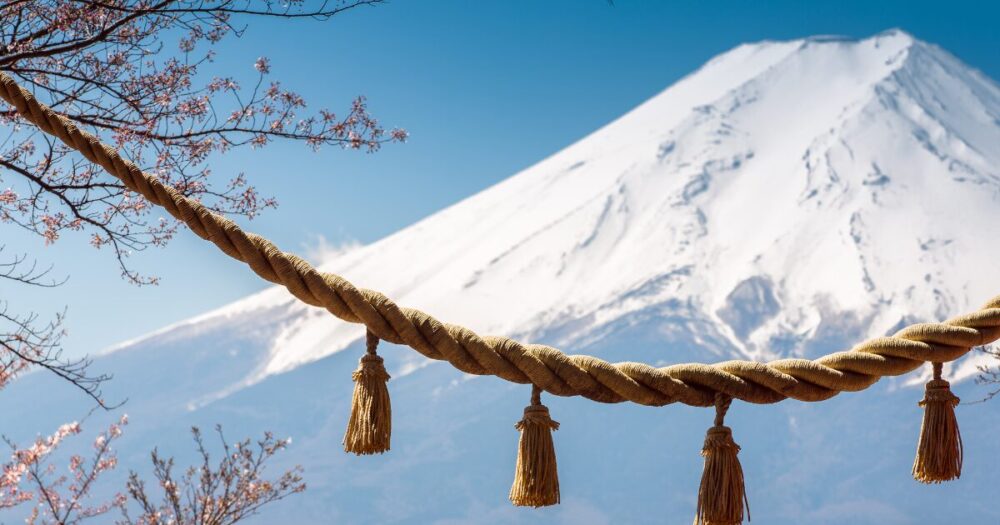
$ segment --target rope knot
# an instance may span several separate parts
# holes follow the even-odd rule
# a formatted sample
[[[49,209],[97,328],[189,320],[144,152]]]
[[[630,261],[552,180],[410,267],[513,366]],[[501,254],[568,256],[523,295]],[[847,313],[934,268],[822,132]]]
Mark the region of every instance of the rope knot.
[[[703,456],[707,454],[711,450],[721,448],[730,448],[738,452],[742,449],[740,446],[734,442],[731,428],[727,426],[713,426],[707,431],[704,445],[702,451]]]
[[[532,405],[525,407],[522,420],[515,424],[515,428],[520,431],[524,430],[527,425],[541,425],[549,428],[552,430],[558,430],[560,425],[559,423],[551,419],[549,409],[543,405]]]
[[[352,379],[356,382],[365,378],[369,378],[373,380],[389,381],[390,377],[385,368],[383,358],[377,355],[371,354],[367,354],[361,357],[359,368],[352,373]]]
[[[733,399],[732,397],[721,392],[716,392],[714,401],[716,412],[714,423],[714,427],[724,427],[724,419],[731,405]]]
[[[960,398],[953,394],[950,388],[950,383],[942,379],[933,379],[926,384],[925,394],[924,399],[917,404],[923,408],[929,403],[933,403],[937,402],[946,403],[956,406],[960,403]]]

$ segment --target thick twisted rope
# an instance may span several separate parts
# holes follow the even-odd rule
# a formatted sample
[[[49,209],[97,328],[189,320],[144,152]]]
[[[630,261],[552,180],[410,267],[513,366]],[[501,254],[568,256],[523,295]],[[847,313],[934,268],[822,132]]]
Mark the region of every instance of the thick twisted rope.
[[[716,392],[751,403],[773,403],[789,398],[804,401],[822,401],[844,391],[862,391],[883,377],[905,374],[928,362],[954,361],[974,347],[1000,339],[1000,295],[977,311],[940,323],[914,324],[889,337],[874,338],[846,351],[833,353],[814,360],[785,359],[764,363],[737,360],[713,364],[682,364],[658,368],[641,363],[625,362],[613,364],[587,355],[568,355],[545,345],[525,344],[506,337],[481,336],[464,327],[443,323],[419,310],[401,307],[378,291],[358,288],[338,275],[321,272],[296,255],[282,251],[267,239],[242,230],[233,221],[214,213],[195,200],[186,197],[122,157],[117,152],[38,101],[6,74],[0,71],[0,96],[27,120],[79,152],[118,179],[130,190],[138,193],[186,224],[197,236],[210,241],[229,256],[243,262],[265,280],[283,285],[297,298],[310,305],[322,307],[344,321],[364,324],[377,338],[408,346],[432,359],[445,360],[463,372],[479,375],[493,375],[512,382],[533,385],[559,396],[580,396],[607,403],[629,401],[655,407],[677,402],[695,406],[713,406]]]

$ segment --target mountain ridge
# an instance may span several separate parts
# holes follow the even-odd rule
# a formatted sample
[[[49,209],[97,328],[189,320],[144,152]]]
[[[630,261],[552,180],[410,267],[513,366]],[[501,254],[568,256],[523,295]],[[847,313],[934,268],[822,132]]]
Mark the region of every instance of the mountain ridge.
[[[454,280],[461,281],[462,289],[473,295],[479,291],[474,287],[499,264],[547,232],[557,228],[569,216],[585,213],[595,208],[588,218],[593,221],[593,226],[587,226],[582,234],[575,235],[578,239],[576,245],[566,248],[564,253],[570,253],[590,246],[599,239],[603,228],[619,228],[618,235],[623,235],[620,222],[616,227],[614,221],[618,218],[614,212],[627,209],[628,202],[620,197],[627,191],[622,179],[631,167],[627,167],[623,174],[612,180],[596,185],[597,189],[584,189],[590,192],[550,220],[540,220],[524,228],[518,239],[496,242],[506,248],[485,258],[475,264],[476,268],[464,276],[456,276]],[[791,57],[818,42],[806,39],[789,43],[770,43],[740,46],[711,61],[697,72],[683,79],[673,86],[636,109],[581,140],[578,144],[584,144],[611,132],[618,125],[635,115],[644,116],[643,109],[656,104],[659,98],[672,94],[671,91],[712,65],[718,66],[728,60],[743,59],[742,54],[772,53],[765,61],[769,63],[763,73],[755,75],[711,101],[709,105],[695,106],[693,113],[681,119],[681,127],[688,120],[699,131],[705,131],[704,123],[713,118],[720,118],[713,113],[719,105],[729,105],[728,112],[738,111],[748,98],[747,87],[760,82],[761,77],[773,71]],[[352,269],[358,265],[366,252],[376,252],[385,244],[427,228],[432,228],[435,223],[447,222],[456,211],[477,204],[477,200],[488,199],[493,192],[513,193],[503,188],[518,184],[522,178],[538,178],[538,174],[546,175],[552,165],[560,162],[567,151],[574,152],[570,146],[506,181],[485,190],[386,238],[348,254],[341,262],[331,261],[320,267],[339,272],[350,277]],[[853,109],[846,117],[842,111],[838,116],[842,127],[848,125],[850,120],[870,110],[870,106],[886,94],[877,87],[895,76],[911,59],[910,52],[914,49],[925,51],[932,48],[899,31],[891,31],[869,39],[850,42],[853,46],[873,41],[876,48],[883,45],[896,48],[888,53],[891,57],[889,66],[895,66],[879,74],[860,91],[858,98],[853,98],[844,106]],[[754,157],[759,154],[737,146],[735,154],[720,158],[716,155],[703,162],[702,169],[695,172],[670,204],[673,208],[682,206],[710,191],[709,184],[713,172],[722,173],[739,169],[747,162],[755,162]],[[808,147],[803,157],[808,173],[807,194],[803,190],[796,201],[797,205],[843,186],[838,179],[823,179],[819,168],[824,162],[828,162],[829,148],[821,144],[819,148]],[[390,284],[388,288],[381,288],[394,297],[405,297],[422,282],[427,274],[418,273],[411,278],[408,285],[402,287],[397,283]],[[689,233],[698,233],[704,226],[705,217],[702,208],[694,207],[683,225]],[[657,157],[662,163],[670,156],[683,158],[683,151],[678,151],[676,142],[670,139],[660,142]],[[883,190],[888,177],[876,163],[872,163],[872,170],[863,184]],[[563,161],[568,166],[552,180],[543,181],[543,188],[559,183],[559,176],[565,177],[586,167],[587,161],[576,160],[570,163]],[[708,145],[697,144],[711,154],[726,140],[737,140],[731,136],[708,139]],[[871,278],[862,267],[858,279],[869,292],[872,287]],[[637,277],[632,286],[641,287],[655,272]],[[854,212],[851,216],[852,229],[863,222],[863,216]],[[712,299],[708,308],[718,310],[724,306],[719,297]],[[718,129],[709,129],[708,133],[726,132],[727,125],[724,121],[719,124]],[[718,288],[722,290],[734,290],[740,283],[731,283]],[[565,270],[564,262],[553,272],[558,278]],[[523,206],[507,212],[505,219],[514,216]],[[682,172],[685,163],[692,163],[688,158],[678,162]],[[361,337],[361,330],[355,330],[351,338],[356,339]],[[278,365],[274,370],[285,370],[291,364]],[[852,234],[852,239],[857,243],[862,241],[861,236]],[[493,234],[499,228],[495,226],[484,233]],[[734,203],[729,202],[722,208],[733,209]],[[691,243],[691,239],[681,239],[680,245]],[[432,272],[435,264],[428,264],[426,272]],[[538,324],[543,326],[552,319],[545,318]],[[812,144],[823,139],[823,135],[817,135]],[[889,39],[890,43],[879,43],[879,39]],[[491,206],[500,198],[495,198],[487,205]],[[775,61],[773,53],[777,53],[781,58]],[[733,343],[739,346],[738,338],[733,338]],[[872,192],[873,199],[877,199],[878,193]],[[903,52],[907,55],[903,60],[899,58]],[[616,174],[623,170],[608,170]],[[858,295],[853,291],[843,295]],[[448,241],[442,241],[435,244],[439,246]],[[550,315],[558,316],[558,312],[550,312]],[[748,205],[755,205],[752,200],[748,200]],[[846,42],[837,40],[838,45]],[[351,342],[344,341],[343,347]],[[756,184],[756,181],[742,185]],[[663,273],[670,274],[674,269]],[[868,90],[869,85],[876,88]],[[679,265],[686,268],[691,265]],[[923,141],[929,140],[926,136]]]

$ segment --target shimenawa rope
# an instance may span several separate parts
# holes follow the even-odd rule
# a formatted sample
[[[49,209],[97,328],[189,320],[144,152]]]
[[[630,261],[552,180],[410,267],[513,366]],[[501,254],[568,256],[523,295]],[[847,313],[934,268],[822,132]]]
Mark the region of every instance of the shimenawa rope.
[[[196,235],[212,242],[227,255],[244,263],[265,280],[283,285],[302,302],[323,308],[344,321],[364,324],[374,337],[410,347],[431,359],[446,360],[462,372],[478,375],[493,375],[515,383],[530,384],[557,396],[579,396],[605,403],[628,401],[651,406],[661,406],[677,402],[700,407],[714,406],[717,394],[752,403],[767,404],[790,398],[802,401],[823,401],[843,391],[861,391],[884,377],[906,374],[926,362],[943,363],[957,359],[976,347],[1000,339],[1000,296],[991,299],[980,310],[942,322],[910,325],[891,336],[871,339],[847,351],[836,352],[814,360],[784,359],[764,363],[736,360],[712,364],[681,364],[658,368],[635,362],[610,363],[587,355],[568,355],[545,345],[525,344],[506,337],[479,335],[465,327],[443,323],[419,310],[401,307],[378,291],[358,288],[338,275],[321,272],[296,255],[282,251],[265,238],[243,231],[238,225],[148,174],[90,133],[81,130],[33,97],[4,72],[0,72],[0,96],[17,110],[21,116],[45,132],[56,137],[108,171],[125,185],[186,224]]]

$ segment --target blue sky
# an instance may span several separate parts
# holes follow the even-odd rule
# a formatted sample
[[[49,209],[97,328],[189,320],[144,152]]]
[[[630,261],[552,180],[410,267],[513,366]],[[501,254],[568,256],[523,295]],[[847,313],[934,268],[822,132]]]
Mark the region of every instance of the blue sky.
[[[383,6],[353,11],[327,22],[251,20],[244,38],[222,44],[213,74],[251,74],[254,60],[264,54],[271,59],[273,76],[303,94],[313,108],[345,109],[354,95],[367,94],[372,112],[387,125],[408,128],[412,140],[372,155],[329,148],[314,154],[300,144],[278,144],[259,151],[240,150],[212,161],[220,178],[243,170],[264,193],[276,196],[281,205],[248,225],[287,250],[308,254],[321,235],[332,242],[371,242],[505,178],[578,139],[649,98],[717,54],[744,42],[833,34],[862,38],[896,26],[946,49],[994,79],[1000,79],[1000,2],[848,1],[829,2],[661,1],[616,0],[613,7],[603,0],[394,0]],[[266,287],[254,274],[185,230],[165,249],[149,250],[132,258],[136,269],[162,277],[160,286],[139,288],[123,283],[110,254],[89,248],[86,237],[67,234],[53,247],[6,227],[2,230],[6,253],[29,252],[71,279],[61,288],[43,290],[15,287],[0,280],[0,296],[20,311],[29,307],[44,315],[67,309],[69,334],[65,351],[73,356],[92,352],[222,305]]]

